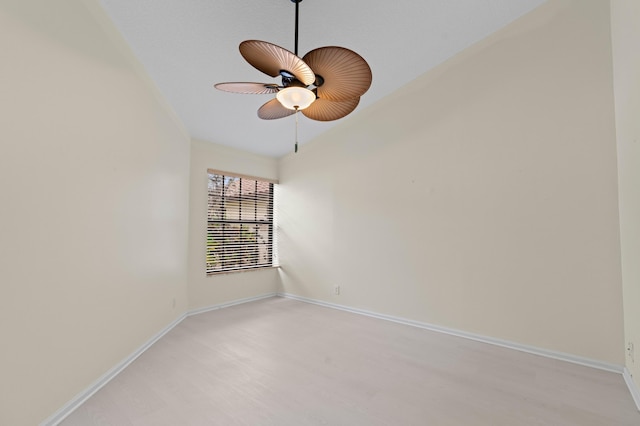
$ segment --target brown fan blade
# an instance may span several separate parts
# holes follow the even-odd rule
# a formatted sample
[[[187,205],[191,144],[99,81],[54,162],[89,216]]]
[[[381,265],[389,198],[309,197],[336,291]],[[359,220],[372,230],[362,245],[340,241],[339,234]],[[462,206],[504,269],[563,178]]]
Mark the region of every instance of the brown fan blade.
[[[297,111],[288,109],[281,105],[279,101],[275,98],[274,98],[261,106],[258,111],[258,117],[265,120],[269,120],[283,118],[294,114]]]
[[[348,49],[334,46],[328,46],[315,49],[306,54],[302,59],[321,79],[315,83],[318,85],[317,94],[319,98],[334,101],[339,101],[361,97],[370,87],[372,80],[371,70],[366,61],[358,54]]]
[[[352,112],[357,106],[359,104],[360,98],[358,97],[353,99],[349,99],[344,101],[331,101],[318,98],[308,107],[300,111],[308,118],[319,121],[331,121],[336,120],[345,116]]]
[[[307,64],[300,58],[293,53],[277,45],[262,41],[256,40],[248,40],[242,42],[239,47],[242,56],[253,66],[257,69],[272,77],[277,77],[283,71],[288,72],[305,85],[311,85],[315,80],[315,74]]]
[[[219,90],[229,92],[243,94],[268,94],[277,93],[279,89],[278,85],[274,84],[261,83],[245,82],[228,82],[224,83],[219,83],[214,85],[215,88]]]

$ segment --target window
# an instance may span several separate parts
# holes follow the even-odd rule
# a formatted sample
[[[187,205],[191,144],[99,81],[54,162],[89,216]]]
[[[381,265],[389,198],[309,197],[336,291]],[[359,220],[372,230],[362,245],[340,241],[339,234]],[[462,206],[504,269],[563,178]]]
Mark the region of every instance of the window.
[[[274,211],[274,198],[275,182],[267,180],[212,170],[208,170],[208,194],[206,270],[207,274],[243,270],[276,266],[276,247]]]

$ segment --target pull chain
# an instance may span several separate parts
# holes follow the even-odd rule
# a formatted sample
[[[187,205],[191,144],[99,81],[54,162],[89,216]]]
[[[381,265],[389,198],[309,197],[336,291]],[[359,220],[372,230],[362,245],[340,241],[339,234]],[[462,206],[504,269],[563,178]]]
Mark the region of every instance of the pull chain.
[[[296,105],[295,110],[295,148],[294,152],[297,153],[298,151],[298,108]]]

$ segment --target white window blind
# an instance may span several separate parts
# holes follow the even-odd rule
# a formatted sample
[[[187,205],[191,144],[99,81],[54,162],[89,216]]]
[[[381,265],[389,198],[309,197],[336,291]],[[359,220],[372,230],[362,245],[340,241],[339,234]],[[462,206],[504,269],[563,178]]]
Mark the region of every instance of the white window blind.
[[[208,194],[206,270],[207,274],[243,270],[276,266],[277,250],[276,246],[274,209],[275,197],[275,182],[247,176],[237,175],[208,169]]]

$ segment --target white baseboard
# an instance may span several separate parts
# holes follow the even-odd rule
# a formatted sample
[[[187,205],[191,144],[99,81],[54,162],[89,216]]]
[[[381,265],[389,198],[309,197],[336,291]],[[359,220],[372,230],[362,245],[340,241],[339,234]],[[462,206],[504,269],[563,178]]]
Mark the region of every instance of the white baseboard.
[[[286,293],[278,293],[278,296],[354,313],[403,324],[460,337],[507,348],[546,357],[607,371],[622,374],[624,370],[622,366],[560,352],[545,349],[500,339],[426,323],[388,315],[381,314],[369,311],[323,301],[308,298]]]
[[[196,309],[188,311],[183,314],[145,343],[130,355],[103,375],[86,389],[77,395],[55,413],[41,423],[40,426],[56,426],[72,413],[76,409],[114,378],[150,347],[185,319],[190,316],[227,307],[255,301],[271,297],[277,296],[277,293],[268,293],[260,296],[235,300],[211,306]]]
[[[629,370],[625,366],[623,373],[624,380],[639,411],[640,411],[640,390],[633,379]]]
[[[108,371],[86,389],[77,395],[55,413],[51,416],[43,421],[39,426],[53,426],[57,425],[88,399],[108,383],[157,341],[187,317],[186,312],[171,323],[122,361]]]
[[[580,357],[560,352],[553,351],[471,333],[439,326],[373,312],[285,293],[270,293],[259,296],[235,300],[211,306],[195,309],[184,313],[125,359],[108,371],[86,389],[77,395],[50,417],[43,421],[39,426],[56,426],[83,403],[108,383],[150,347],[187,317],[232,306],[278,296],[354,313],[452,335],[482,342],[516,350],[607,371],[623,374],[626,383],[637,406],[640,411],[640,392],[627,369],[617,365]]]
[[[278,296],[278,293],[269,293],[258,296],[240,299],[237,299],[232,301],[205,307],[199,308],[190,311],[185,315],[190,316],[195,315],[232,306],[247,303],[264,299],[272,297]]]

